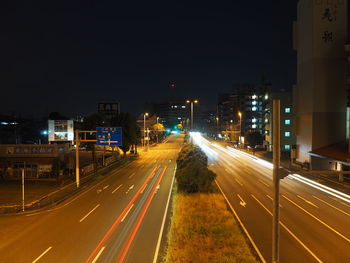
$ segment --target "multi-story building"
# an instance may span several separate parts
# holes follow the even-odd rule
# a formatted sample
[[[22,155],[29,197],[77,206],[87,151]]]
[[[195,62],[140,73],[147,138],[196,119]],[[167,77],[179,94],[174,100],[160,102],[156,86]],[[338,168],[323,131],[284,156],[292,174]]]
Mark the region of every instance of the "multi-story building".
[[[318,1],[300,0],[298,4],[297,20],[294,24],[294,47],[297,52],[297,82],[294,89],[294,100],[296,119],[295,131],[297,139],[296,156],[298,161],[302,163],[308,163],[312,169],[332,169],[333,163],[320,153],[319,149],[345,141],[346,137],[346,58],[344,46],[347,40],[347,1],[330,1],[322,0]]]
[[[272,150],[273,140],[273,100],[278,99],[280,100],[280,143],[282,151],[290,151],[294,147],[296,143],[296,139],[293,133],[294,118],[292,92],[281,91],[279,92],[274,92],[270,94],[266,108],[266,113],[264,123],[265,121],[265,141],[267,146],[269,150]]]
[[[220,129],[225,131],[230,134],[230,140],[234,141],[238,141],[238,137],[241,135],[243,136],[250,132],[258,132],[263,135],[265,134],[265,120],[266,106],[268,101],[271,88],[271,84],[264,84],[260,85],[234,85],[232,93],[220,94],[218,100],[218,116],[220,124]]]

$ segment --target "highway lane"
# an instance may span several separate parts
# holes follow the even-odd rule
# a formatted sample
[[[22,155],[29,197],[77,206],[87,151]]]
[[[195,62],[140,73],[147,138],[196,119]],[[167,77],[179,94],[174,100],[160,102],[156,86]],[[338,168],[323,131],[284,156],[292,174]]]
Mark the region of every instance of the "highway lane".
[[[350,256],[350,203],[312,187],[293,178],[288,177],[281,181],[280,235],[281,233],[280,262],[350,262]],[[262,256],[263,261],[271,262],[272,222],[272,172],[266,163],[260,161],[236,150],[228,150],[200,138],[199,143],[209,156],[210,168],[218,174],[217,182],[253,240]]]
[[[77,196],[48,211],[24,215],[0,216],[0,244],[1,262],[115,262],[121,258],[123,252],[124,262],[135,262],[141,256],[148,260],[142,262],[152,262],[155,252],[174,172],[177,155],[182,143],[183,137],[173,137],[166,143],[150,149],[148,153],[143,153],[141,158],[117,169],[109,176]]]

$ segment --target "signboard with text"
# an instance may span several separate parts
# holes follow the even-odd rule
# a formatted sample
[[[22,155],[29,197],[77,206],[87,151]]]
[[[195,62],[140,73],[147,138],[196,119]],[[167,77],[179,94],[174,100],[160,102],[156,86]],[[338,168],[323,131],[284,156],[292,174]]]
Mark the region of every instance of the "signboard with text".
[[[97,145],[108,146],[122,146],[122,128],[120,127],[97,127],[96,130],[96,135]]]

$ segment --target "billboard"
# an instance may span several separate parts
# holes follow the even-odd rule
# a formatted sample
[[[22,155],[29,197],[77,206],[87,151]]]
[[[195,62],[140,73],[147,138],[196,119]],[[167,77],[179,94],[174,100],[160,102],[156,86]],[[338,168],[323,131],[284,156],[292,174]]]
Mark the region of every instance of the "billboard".
[[[48,123],[48,138],[49,142],[66,141],[74,141],[74,137],[73,120],[49,120]]]

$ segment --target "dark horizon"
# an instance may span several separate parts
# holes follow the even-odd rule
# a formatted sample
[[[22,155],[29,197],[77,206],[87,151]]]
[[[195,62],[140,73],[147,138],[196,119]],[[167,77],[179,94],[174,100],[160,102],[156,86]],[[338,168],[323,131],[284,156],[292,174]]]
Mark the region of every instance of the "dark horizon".
[[[121,110],[136,115],[142,111],[144,103],[161,100],[169,96],[169,84],[176,82],[176,96],[198,98],[207,109],[214,107],[219,92],[229,91],[234,83],[259,83],[263,75],[272,83],[273,89],[291,89],[295,81],[296,55],[292,48],[292,24],[296,15],[296,0],[280,3],[255,3],[253,8],[252,3],[227,1],[219,4],[211,4],[207,2],[184,4],[155,3],[127,4],[101,2],[97,3],[90,2],[83,6],[75,4],[32,3],[26,2],[22,6],[9,3],[2,9],[1,22],[8,27],[0,34],[2,45],[2,68],[0,81],[5,99],[0,106],[0,113],[16,112],[25,115],[42,115],[55,111],[71,116],[79,114],[88,114],[96,111],[98,102],[120,101]]]

